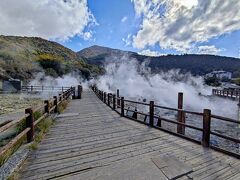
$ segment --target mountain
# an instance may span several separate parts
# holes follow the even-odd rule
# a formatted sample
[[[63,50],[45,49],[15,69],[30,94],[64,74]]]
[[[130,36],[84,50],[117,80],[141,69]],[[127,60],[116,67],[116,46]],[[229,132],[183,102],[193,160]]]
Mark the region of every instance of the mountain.
[[[94,45],[88,48],[86,48],[78,52],[77,53],[79,57],[84,59],[88,61],[90,64],[103,65],[105,61],[110,61],[120,58],[118,57],[127,56],[133,56],[134,54],[136,55],[138,54],[133,52],[127,51],[123,51],[118,49],[114,49],[106,47]]]
[[[87,63],[84,59],[80,58],[75,52],[55,42],[49,41],[41,38],[35,37],[1,36],[0,37],[0,79],[17,78],[23,80],[28,80],[33,78],[34,74],[40,72],[44,72],[48,75],[55,77],[61,76],[68,73],[74,71],[78,72],[87,78],[98,74],[103,73],[103,69],[95,65]]]
[[[205,74],[215,70],[223,70],[228,71],[233,73],[233,77],[240,77],[240,59],[231,57],[227,57],[211,55],[192,54],[176,55],[170,55],[155,57],[140,55],[134,52],[124,51],[98,46],[92,46],[82,50],[77,53],[79,57],[80,57],[92,64],[101,65],[103,66],[106,62],[111,61],[115,61],[120,59],[124,56],[128,57],[129,59],[133,58],[141,63],[147,61],[148,65],[152,70],[152,72],[156,73],[160,71],[167,71],[171,69],[179,69],[183,72],[190,72],[194,75],[205,75]]]

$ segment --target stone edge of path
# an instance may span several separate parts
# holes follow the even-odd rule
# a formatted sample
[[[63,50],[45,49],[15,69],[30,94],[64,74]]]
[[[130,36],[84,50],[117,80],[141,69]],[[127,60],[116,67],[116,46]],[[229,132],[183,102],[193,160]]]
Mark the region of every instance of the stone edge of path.
[[[0,167],[0,180],[4,180],[9,178],[15,172],[19,169],[26,159],[31,151],[29,148],[29,144],[27,144],[22,146],[21,146],[4,164]]]
[[[17,173],[22,166],[25,161],[28,157],[28,156],[33,150],[30,149],[30,147],[32,143],[28,143],[21,146],[19,148],[16,152],[12,154],[10,158],[0,167],[0,180],[6,180],[13,175],[15,174],[13,173]],[[57,114],[53,114],[49,116],[55,120],[56,120],[58,116]]]

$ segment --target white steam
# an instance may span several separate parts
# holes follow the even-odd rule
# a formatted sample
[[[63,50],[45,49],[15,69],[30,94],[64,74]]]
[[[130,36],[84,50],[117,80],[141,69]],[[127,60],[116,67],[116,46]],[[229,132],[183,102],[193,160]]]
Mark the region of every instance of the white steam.
[[[116,93],[117,88],[120,90],[120,96],[124,96],[125,98],[130,99],[141,100],[146,99],[147,101],[154,100],[156,104],[164,106],[176,108],[177,106],[177,100],[178,92],[184,92],[184,109],[202,112],[202,110],[207,108],[212,110],[213,114],[221,115],[229,117],[236,118],[237,110],[237,103],[233,101],[216,97],[211,97],[211,88],[204,85],[202,77],[195,77],[190,74],[180,74],[178,70],[173,70],[166,72],[162,72],[158,74],[151,74],[149,68],[146,68],[145,63],[139,65],[137,61],[124,57],[122,60],[117,63],[113,63],[106,65],[106,74],[102,76],[95,82],[99,88],[107,92],[112,92]]]
[[[53,78],[55,77],[47,76],[43,73],[38,73],[35,77],[35,79],[31,81],[29,85],[32,86],[46,86],[63,87],[67,87],[76,86],[80,84],[83,80],[79,75],[75,74],[68,74],[61,77]]]
[[[62,88],[63,86],[65,91],[67,89],[65,88],[75,87],[81,84],[82,85],[84,89],[88,88],[87,82],[85,82],[83,78],[76,72],[77,73],[72,73],[65,75],[64,76],[55,78],[50,76],[46,76],[45,73],[40,73],[36,74],[35,78],[29,83],[29,86],[43,86],[43,90],[41,90],[41,87],[38,94],[39,94],[41,98],[46,99],[50,98],[53,96],[57,95],[62,92]]]

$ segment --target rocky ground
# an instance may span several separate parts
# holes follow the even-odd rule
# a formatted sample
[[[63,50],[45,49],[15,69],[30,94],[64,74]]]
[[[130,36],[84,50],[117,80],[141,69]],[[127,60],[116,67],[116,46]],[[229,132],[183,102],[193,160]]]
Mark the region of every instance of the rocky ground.
[[[38,95],[28,94],[0,94],[0,127],[4,125],[9,122],[18,120],[24,115],[25,111],[26,108],[39,106],[43,102],[42,98]],[[7,130],[1,133],[0,134],[0,147],[6,144],[10,140],[13,135],[14,137],[17,131],[17,129],[15,125]]]
[[[29,107],[33,107],[38,105],[43,102],[42,101],[42,100],[39,96],[35,95],[17,94],[0,94],[0,123],[1,123],[5,120],[3,119],[8,119],[7,117],[9,116],[13,118],[13,119],[10,118],[9,120],[13,120],[14,119],[18,117],[18,115],[24,113],[24,110]]]

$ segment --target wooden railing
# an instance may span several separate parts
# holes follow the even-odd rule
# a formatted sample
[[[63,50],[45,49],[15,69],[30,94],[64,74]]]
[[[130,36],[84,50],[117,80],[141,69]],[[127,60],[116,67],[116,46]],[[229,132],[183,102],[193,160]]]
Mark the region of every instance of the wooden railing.
[[[36,92],[51,91],[61,91],[63,92],[71,88],[72,87],[68,87],[60,86],[62,87],[58,86],[60,87],[56,86],[40,86],[34,85],[36,86],[30,85],[32,86],[27,85],[29,86],[22,86],[21,89],[22,92]]]
[[[225,89],[219,90],[221,89],[213,89],[212,92],[212,94],[217,96],[229,98],[239,100],[240,103],[240,90]]]
[[[76,94],[75,87],[67,88],[63,88],[66,89],[62,93],[57,96],[55,96],[51,99],[47,100],[44,101],[44,105],[38,107],[34,109],[32,108],[28,108],[25,110],[25,114],[22,118],[21,116],[18,121],[12,121],[0,127],[0,133],[2,133],[8,130],[10,129],[8,128],[14,127],[21,124],[21,123],[25,123],[26,125],[20,132],[4,146],[0,148],[0,166],[22,145],[24,141],[23,139],[27,138],[27,142],[29,143],[33,141],[35,136],[34,135],[34,127],[36,127],[41,121],[47,117],[52,113],[57,113],[58,109],[58,106],[64,101],[72,96],[74,97],[72,98],[81,98],[82,88],[82,86],[78,86],[77,97]],[[34,113],[38,111],[41,115],[38,119],[34,119]]]
[[[188,111],[183,109],[183,94],[181,93],[178,94],[178,108],[174,108],[161,106],[154,103],[154,101],[150,101],[149,103],[132,101],[119,96],[119,90],[117,90],[117,95],[105,92],[100,90],[95,86],[93,86],[92,89],[99,98],[101,100],[114,110],[120,114],[120,115],[131,119],[150,126],[181,137],[185,139],[190,140],[196,143],[201,144],[205,147],[209,147],[227,154],[240,158],[240,154],[238,152],[229,150],[225,148],[219,147],[210,143],[211,136],[216,136],[225,140],[230,141],[238,145],[240,149],[240,137],[231,137],[227,135],[221,134],[211,129],[211,122],[214,121],[214,122],[219,121],[219,123],[224,122],[232,123],[236,125],[240,125],[240,121],[212,114],[210,109],[205,109],[201,112]],[[199,116],[202,120],[202,127],[198,127],[194,125],[186,123],[186,115],[188,114]],[[160,115],[156,115],[155,111],[156,112],[160,110],[164,110],[175,111],[177,114],[177,119],[173,120],[168,118],[165,118]],[[201,140],[197,140],[194,138],[187,136],[185,132],[185,127],[201,133],[202,135]],[[147,109],[147,113],[143,111],[141,112],[136,108],[133,110],[129,109],[129,106],[127,106],[127,103],[136,104],[142,106]],[[162,126],[162,122],[166,122],[169,123],[177,125],[176,132],[174,132]],[[145,116],[144,120],[139,120],[138,115]],[[128,112],[129,112],[133,112],[129,117]]]

